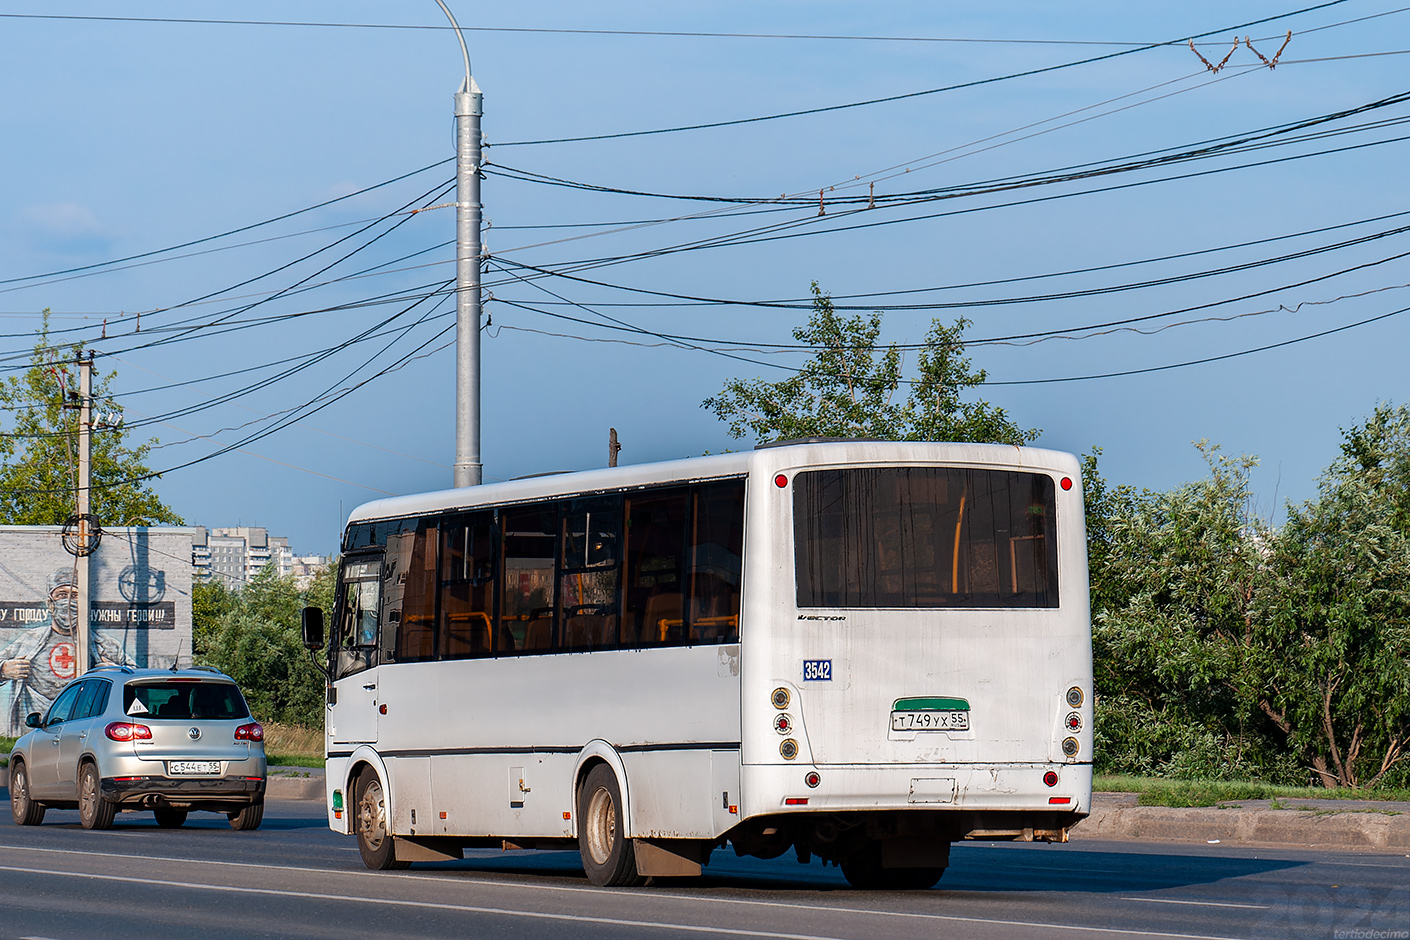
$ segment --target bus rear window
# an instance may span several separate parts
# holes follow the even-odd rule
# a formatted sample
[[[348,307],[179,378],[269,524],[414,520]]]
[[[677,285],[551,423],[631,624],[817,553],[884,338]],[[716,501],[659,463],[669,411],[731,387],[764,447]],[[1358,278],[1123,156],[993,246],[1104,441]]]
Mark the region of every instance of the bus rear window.
[[[1058,606],[1054,481],[1047,475],[1012,471],[927,467],[833,469],[801,472],[794,479],[794,527],[797,606],[802,607],[847,608],[1049,608]]]
[[[249,710],[237,687],[229,682],[149,682],[141,684],[129,684],[124,687],[124,711],[126,715],[162,719],[191,720],[195,719],[232,720],[249,717]]]

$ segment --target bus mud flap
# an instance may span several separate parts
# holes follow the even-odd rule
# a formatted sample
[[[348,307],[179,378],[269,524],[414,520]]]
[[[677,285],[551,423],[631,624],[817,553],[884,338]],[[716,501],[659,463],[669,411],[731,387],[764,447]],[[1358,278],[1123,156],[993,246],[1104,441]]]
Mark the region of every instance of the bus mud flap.
[[[697,840],[659,840],[633,839],[633,845],[638,875],[649,877],[691,877],[700,875],[707,844]]]
[[[394,854],[397,861],[416,862],[435,862],[451,860],[463,859],[463,850],[460,843],[456,840],[438,837],[412,837],[394,836]]]

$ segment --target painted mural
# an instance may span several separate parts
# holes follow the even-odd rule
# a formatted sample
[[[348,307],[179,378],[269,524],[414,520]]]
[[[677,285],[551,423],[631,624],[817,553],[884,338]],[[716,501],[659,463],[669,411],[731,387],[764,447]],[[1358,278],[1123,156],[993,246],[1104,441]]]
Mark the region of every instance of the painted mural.
[[[57,527],[0,527],[0,735],[14,737],[24,732],[26,714],[45,711],[63,686],[77,674],[77,565],[63,549]],[[92,665],[168,666],[180,659],[182,666],[190,662],[191,610],[190,529],[121,529],[109,531],[90,560],[90,661]]]

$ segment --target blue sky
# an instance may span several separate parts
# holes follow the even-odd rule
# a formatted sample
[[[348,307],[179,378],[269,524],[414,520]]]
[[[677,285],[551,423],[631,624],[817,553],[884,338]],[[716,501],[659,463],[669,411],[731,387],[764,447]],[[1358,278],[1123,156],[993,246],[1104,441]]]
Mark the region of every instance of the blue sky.
[[[1236,25],[1301,9],[1287,4],[626,3],[545,3],[493,6],[454,2],[485,97],[490,315],[483,346],[485,479],[605,464],[608,427],[617,427],[628,463],[743,447],[699,404],[732,376],[781,378],[804,354],[781,350],[805,309],[670,302],[639,290],[739,301],[803,299],[812,281],[859,304],[967,303],[966,307],[887,310],[884,340],[919,343],[934,317],[971,319],[970,340],[1058,332],[1035,344],[975,343],[969,353],[995,383],[1150,369],[1294,340],[1410,307],[1404,206],[1406,104],[1387,105],[1198,160],[1018,189],[891,206],[886,197],[1117,162],[1358,108],[1405,92],[1405,54],[1410,47],[1410,14],[1393,5],[1352,0],[1237,30],[1267,59],[1294,33],[1273,70],[1242,44],[1216,74],[1180,43],[1032,75],[862,107],[695,131],[534,146],[522,142],[692,125],[812,109],[990,79],[1215,31],[1198,49],[1215,64],[1229,52]],[[230,453],[168,472],[155,489],[192,524],[269,526],[303,552],[333,551],[342,519],[363,500],[448,486],[455,438],[449,303],[406,306],[453,275],[453,212],[441,208],[359,229],[400,208],[440,203],[450,164],[285,220],[177,251],[41,278],[205,238],[344,196],[453,156],[451,102],[464,66],[447,30],[0,18],[4,188],[0,188],[0,316],[8,363],[30,346],[40,313],[99,352],[135,434],[155,436],[154,470],[192,462],[289,417],[299,422]],[[1077,453],[1099,445],[1109,480],[1162,489],[1201,475],[1200,438],[1263,459],[1254,479],[1262,511],[1310,497],[1345,428],[1385,401],[1403,402],[1408,317],[1392,316],[1315,339],[1222,361],[1116,378],[988,387],[980,394],[1043,433],[1038,444]],[[135,3],[7,4],[6,13],[443,26],[435,2]],[[708,197],[851,196],[875,184],[878,208],[707,202],[589,191],[515,179],[519,171],[616,189]],[[539,29],[905,38],[758,38],[543,32]],[[516,264],[563,271],[615,286],[531,276]],[[732,243],[765,224],[793,237]],[[669,343],[660,333],[700,337],[713,353]],[[1141,333],[1083,328],[1142,317]],[[704,239],[726,240],[720,247],[662,252]]]

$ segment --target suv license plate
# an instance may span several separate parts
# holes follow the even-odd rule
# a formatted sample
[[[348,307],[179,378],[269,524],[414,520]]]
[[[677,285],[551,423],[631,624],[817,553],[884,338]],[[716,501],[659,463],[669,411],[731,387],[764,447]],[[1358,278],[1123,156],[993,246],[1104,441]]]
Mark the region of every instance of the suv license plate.
[[[168,761],[168,774],[173,775],[212,775],[220,773],[220,761]]]
[[[915,711],[892,711],[891,716],[891,730],[904,732],[933,730],[946,731],[969,731],[969,712],[961,710],[917,710]]]

